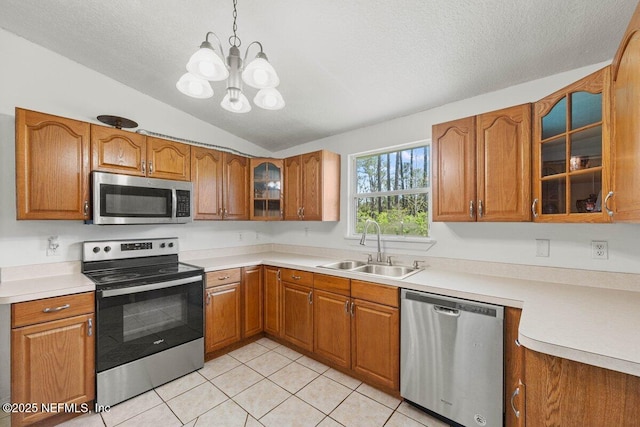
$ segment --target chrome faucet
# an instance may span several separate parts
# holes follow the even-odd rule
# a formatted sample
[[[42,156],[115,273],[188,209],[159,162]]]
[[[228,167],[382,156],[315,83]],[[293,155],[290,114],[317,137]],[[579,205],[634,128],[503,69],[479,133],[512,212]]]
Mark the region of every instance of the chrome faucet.
[[[375,220],[367,219],[365,225],[364,231],[360,241],[360,245],[365,245],[367,234],[368,229],[370,224],[374,224],[376,228],[377,234],[377,253],[376,262],[381,263],[383,262],[383,256],[381,250],[381,240],[380,236],[381,232],[379,224]]]

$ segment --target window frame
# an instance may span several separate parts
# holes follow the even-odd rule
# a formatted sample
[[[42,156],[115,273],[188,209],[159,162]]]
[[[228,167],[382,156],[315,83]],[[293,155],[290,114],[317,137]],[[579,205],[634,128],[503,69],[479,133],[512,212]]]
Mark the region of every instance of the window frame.
[[[370,150],[354,153],[348,155],[348,186],[347,227],[345,238],[351,240],[360,239],[362,233],[357,233],[355,229],[356,223],[357,202],[359,193],[357,193],[357,168],[356,164],[358,158],[391,152],[405,150],[425,146],[429,146],[429,159],[430,165],[428,178],[429,186],[423,191],[417,191],[411,189],[366,193],[370,197],[383,196],[389,196],[411,194],[422,194],[427,193],[427,198],[429,209],[427,217],[429,228],[429,233],[427,237],[417,236],[404,236],[388,234],[381,234],[381,240],[386,241],[411,242],[433,242],[431,234],[432,226],[432,214],[431,210],[432,202],[432,179],[431,170],[432,141],[430,138],[415,141],[410,143],[406,143]]]

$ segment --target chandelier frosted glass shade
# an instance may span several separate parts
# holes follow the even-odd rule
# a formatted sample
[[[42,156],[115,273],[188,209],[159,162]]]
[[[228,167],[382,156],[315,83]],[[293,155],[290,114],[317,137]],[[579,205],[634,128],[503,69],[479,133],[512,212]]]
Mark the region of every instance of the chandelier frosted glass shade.
[[[212,88],[209,82],[190,73],[185,73],[176,84],[177,89],[184,94],[194,98],[203,99],[212,97],[214,93]]]
[[[285,107],[285,103],[282,96],[278,90],[274,88],[267,88],[259,90],[254,98],[254,102],[258,107],[269,110],[279,110]]]
[[[187,64],[187,70],[194,75],[200,78],[211,81],[221,81],[226,79],[229,75],[229,71],[223,61],[213,49],[209,43],[205,41],[202,44],[199,50],[192,55]]]
[[[250,86],[258,89],[271,88],[277,87],[280,82],[279,78],[274,68],[268,61],[264,53],[260,52],[254,60],[253,60],[247,65],[242,73],[242,78],[245,83]]]
[[[246,113],[251,111],[251,106],[248,100],[244,94],[240,93],[237,101],[231,101],[229,92],[227,93],[223,99],[220,105],[226,110],[235,113]]]

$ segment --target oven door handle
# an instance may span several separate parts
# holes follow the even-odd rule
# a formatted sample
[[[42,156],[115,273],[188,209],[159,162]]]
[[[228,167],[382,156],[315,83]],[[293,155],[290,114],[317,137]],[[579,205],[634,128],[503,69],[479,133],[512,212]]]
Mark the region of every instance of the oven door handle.
[[[173,287],[193,283],[197,283],[198,281],[202,281],[202,275],[186,278],[169,281],[130,287],[113,289],[98,291],[99,297],[105,298],[123,295],[127,295],[131,294]]]

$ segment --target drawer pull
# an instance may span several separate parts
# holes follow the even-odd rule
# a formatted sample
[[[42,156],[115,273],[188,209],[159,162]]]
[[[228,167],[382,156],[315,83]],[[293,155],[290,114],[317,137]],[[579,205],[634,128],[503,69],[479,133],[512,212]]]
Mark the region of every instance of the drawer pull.
[[[55,308],[48,308],[48,307],[44,309],[43,310],[44,313],[48,313],[57,312],[66,309],[70,308],[70,304],[66,304]]]
[[[231,276],[228,275],[224,276],[218,277],[218,280],[225,280],[231,278],[229,277]]]
[[[301,278],[301,276],[292,275],[291,278],[295,280],[300,280]]]
[[[234,292],[237,290],[235,289],[227,289],[229,290],[218,291],[214,291],[213,290],[212,295],[216,296],[217,295],[221,295]]]

